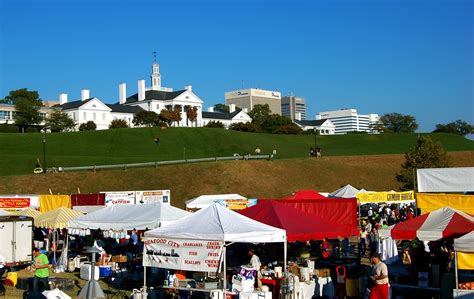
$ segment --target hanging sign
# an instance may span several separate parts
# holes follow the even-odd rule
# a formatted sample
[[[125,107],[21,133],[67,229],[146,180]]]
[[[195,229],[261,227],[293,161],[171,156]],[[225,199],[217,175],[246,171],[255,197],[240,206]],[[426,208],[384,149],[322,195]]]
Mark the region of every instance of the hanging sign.
[[[180,270],[203,272],[217,272],[219,268],[219,264],[224,243],[220,241],[203,241],[163,238],[147,238],[144,242],[143,266],[157,267],[169,269]]]
[[[136,203],[139,204],[148,204],[159,203],[170,204],[170,190],[151,190],[147,191],[136,191]]]
[[[0,208],[5,209],[17,209],[26,208],[30,207],[30,198],[29,198],[10,197],[12,198],[0,198]]]
[[[118,204],[135,204],[135,191],[120,191],[118,192],[102,192],[100,193],[105,193],[105,205],[108,206]]]

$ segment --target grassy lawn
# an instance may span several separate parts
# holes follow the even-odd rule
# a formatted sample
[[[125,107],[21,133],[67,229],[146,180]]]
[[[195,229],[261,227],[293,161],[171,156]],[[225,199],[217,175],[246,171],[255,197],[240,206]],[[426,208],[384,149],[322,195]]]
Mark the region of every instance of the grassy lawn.
[[[236,153],[242,154],[253,153],[255,148],[259,147],[265,155],[276,149],[278,158],[301,158],[307,156],[309,148],[315,144],[314,135],[282,135],[247,133],[219,129],[199,128],[136,128],[98,131],[46,134],[46,166],[79,166],[141,162],[183,159],[186,152],[186,158],[196,158],[220,156],[230,156]],[[414,145],[418,134],[386,134],[378,135],[356,134],[358,135],[317,136],[317,143],[321,148],[324,156],[372,155],[382,154],[402,154]],[[43,147],[41,134],[35,133],[23,134],[5,133],[0,135],[0,176],[31,173],[38,159],[43,163]],[[429,134],[433,139],[441,142],[447,151],[474,151],[474,142],[459,136],[448,134]],[[154,141],[155,136],[160,138],[160,144],[156,145]]]
[[[94,193],[102,191],[171,189],[171,205],[184,208],[184,201],[203,194],[216,194],[237,193],[252,198],[279,198],[299,189],[313,189],[330,192],[348,183],[356,187],[378,191],[397,190],[399,185],[394,178],[404,160],[404,156],[400,154],[389,155],[329,156],[318,159],[308,157],[270,161],[232,161],[174,165],[144,168],[130,168],[126,170],[114,170],[93,172],[89,171],[39,175],[0,176],[0,194],[44,194],[49,192],[65,194],[76,193],[79,187],[81,193]],[[474,166],[474,151],[448,153],[453,166]]]

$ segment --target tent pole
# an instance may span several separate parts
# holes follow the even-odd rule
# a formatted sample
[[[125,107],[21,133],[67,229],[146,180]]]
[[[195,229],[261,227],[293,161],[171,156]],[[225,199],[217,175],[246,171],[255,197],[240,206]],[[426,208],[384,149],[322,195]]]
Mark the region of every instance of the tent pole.
[[[225,299],[226,290],[227,286],[226,273],[226,244],[224,244],[223,251],[223,295]]]
[[[144,282],[143,289],[145,294],[147,295],[147,287],[146,283],[147,275],[146,277],[147,273],[147,268],[148,267],[144,266]]]
[[[283,265],[284,276],[287,277],[287,240],[285,237],[284,246],[284,267]]]
[[[458,275],[458,271],[457,256],[457,252],[455,249],[454,254],[455,270],[455,286],[456,294],[458,297],[459,293],[459,288]]]

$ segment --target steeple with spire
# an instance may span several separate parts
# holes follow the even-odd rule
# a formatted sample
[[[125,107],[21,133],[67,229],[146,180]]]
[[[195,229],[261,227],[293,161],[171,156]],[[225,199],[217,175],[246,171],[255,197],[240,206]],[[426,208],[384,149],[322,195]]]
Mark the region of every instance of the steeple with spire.
[[[154,61],[152,67],[151,82],[152,80],[152,90],[161,90],[161,77],[159,69],[159,65],[156,59],[156,51],[153,51],[154,59]]]

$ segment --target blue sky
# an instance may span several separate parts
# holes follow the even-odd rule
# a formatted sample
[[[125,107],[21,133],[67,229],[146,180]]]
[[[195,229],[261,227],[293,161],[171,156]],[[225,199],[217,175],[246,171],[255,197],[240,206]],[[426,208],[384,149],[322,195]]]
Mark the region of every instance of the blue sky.
[[[206,107],[224,102],[224,92],[241,88],[255,87],[280,91],[285,95],[290,93],[307,98],[308,114],[311,118],[319,111],[355,108],[361,113],[384,113],[397,112],[416,116],[421,132],[432,131],[436,123],[446,123],[460,118],[474,124],[474,0],[406,0],[258,1],[48,1],[0,0],[0,97],[4,97],[11,90],[25,87],[39,91],[42,99],[57,99],[60,92],[68,93],[70,101],[80,98],[80,89],[88,87],[93,95],[108,103],[118,102],[118,83],[126,82],[128,94],[136,93],[138,79],[146,79],[149,86],[153,49],[157,50],[164,86],[180,89],[187,84],[193,85],[193,91],[203,99]]]

